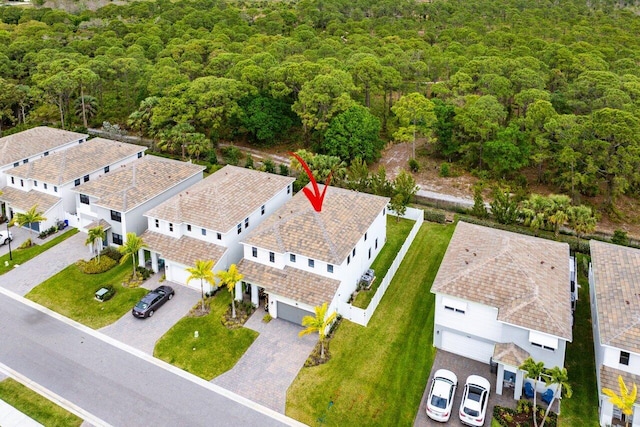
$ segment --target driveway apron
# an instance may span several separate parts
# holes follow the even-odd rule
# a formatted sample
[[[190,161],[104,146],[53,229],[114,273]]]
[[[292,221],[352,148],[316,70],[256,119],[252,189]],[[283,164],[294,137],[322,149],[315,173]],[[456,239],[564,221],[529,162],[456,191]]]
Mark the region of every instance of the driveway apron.
[[[44,281],[80,259],[87,258],[91,256],[87,246],[83,245],[86,239],[85,233],[77,233],[77,234],[56,245],[34,258],[8,272],[0,277],[0,286],[5,288],[21,296],[25,295],[32,289]]]
[[[233,368],[229,371],[215,378],[211,382],[244,397],[284,414],[286,401],[286,392],[316,344],[318,335],[312,334],[302,337],[298,337],[298,333],[302,328],[292,323],[275,318],[268,323],[261,322],[265,313],[260,307],[246,323],[245,327],[255,330],[260,333],[258,337]]]
[[[127,344],[148,354],[153,355],[155,344],[172,326],[188,313],[191,308],[200,300],[200,292],[182,285],[164,281],[162,284],[172,286],[175,291],[175,296],[164,304],[152,317],[144,319],[137,319],[129,312],[112,324],[100,329],[102,333]],[[141,285],[150,290],[160,286],[160,274],[155,274]]]

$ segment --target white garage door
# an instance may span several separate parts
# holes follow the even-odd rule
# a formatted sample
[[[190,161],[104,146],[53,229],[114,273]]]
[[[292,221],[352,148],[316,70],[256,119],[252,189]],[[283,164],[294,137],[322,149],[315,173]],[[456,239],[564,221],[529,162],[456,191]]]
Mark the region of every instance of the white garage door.
[[[446,351],[485,363],[489,363],[494,351],[494,344],[484,342],[462,335],[448,331],[442,331],[442,349]]]

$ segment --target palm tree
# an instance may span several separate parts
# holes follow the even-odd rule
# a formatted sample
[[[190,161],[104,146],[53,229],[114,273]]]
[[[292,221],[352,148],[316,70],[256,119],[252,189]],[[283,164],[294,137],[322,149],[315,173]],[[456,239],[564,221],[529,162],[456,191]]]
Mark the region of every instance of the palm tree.
[[[25,213],[16,213],[11,221],[11,225],[17,223],[20,227],[24,227],[28,225],[29,230],[31,237],[33,232],[32,228],[32,224],[48,220],[43,215],[43,213],[37,210],[37,205],[35,205]]]
[[[572,389],[568,379],[568,376],[566,368],[554,367],[549,372],[550,378],[544,382],[546,382],[547,387],[553,384],[558,385],[549,404],[546,411],[541,423],[540,427],[544,427],[544,424],[549,413],[550,409],[554,402],[561,394],[564,387],[565,391],[565,397],[569,399],[572,395]]]
[[[544,369],[544,363],[540,362],[536,363],[531,357],[528,357],[519,368],[520,369],[526,372],[525,377],[532,379],[534,383],[533,413],[534,425],[537,427],[537,386],[540,376]]]
[[[119,247],[119,251],[123,254],[123,256],[120,261],[120,264],[124,264],[130,256],[133,264],[133,272],[132,279],[136,274],[136,255],[138,254],[139,250],[146,247],[146,245],[141,237],[137,236],[134,232],[128,232],[126,235],[126,240],[124,244]]]
[[[214,260],[195,260],[195,267],[189,267],[185,270],[191,274],[187,279],[187,284],[193,279],[199,279],[201,284],[201,311],[203,314],[205,309],[204,304],[204,286],[203,288],[204,281],[212,285],[215,285],[215,276],[212,270],[214,266]]]
[[[96,246],[100,248],[105,238],[105,232],[103,226],[99,225],[88,230],[87,238],[84,245],[92,245],[92,252],[96,252],[95,251]],[[98,250],[98,263],[100,263],[100,250]],[[94,244],[97,240],[100,243],[97,245]]]
[[[616,394],[616,392],[607,388],[603,388],[602,392],[609,397],[609,401],[615,406],[619,408],[626,417],[632,416],[637,394],[637,387],[635,382],[630,393],[622,377],[619,374],[618,381],[620,390],[620,394]],[[626,426],[628,427],[628,419],[625,419]]]
[[[317,332],[319,336],[319,340],[321,345],[321,359],[325,358],[324,344],[326,336],[326,330],[330,324],[336,319],[336,311],[327,316],[328,304],[326,302],[321,305],[314,308],[315,312],[315,316],[304,316],[301,324],[307,328],[299,332],[299,336],[301,337],[308,334]]]
[[[238,272],[236,264],[232,264],[227,271],[221,270],[215,273],[215,277],[219,278],[221,286],[226,286],[228,290],[231,294],[232,300],[232,318],[236,318],[235,301],[234,294],[235,286],[244,276]]]
[[[74,103],[74,108],[76,116],[82,119],[85,127],[88,127],[87,119],[93,118],[97,115],[98,107],[98,100],[94,97],[89,95],[85,95],[76,99]]]
[[[596,229],[597,220],[591,208],[585,205],[573,206],[569,211],[569,226],[575,231],[579,246],[580,243],[580,236],[591,233]]]

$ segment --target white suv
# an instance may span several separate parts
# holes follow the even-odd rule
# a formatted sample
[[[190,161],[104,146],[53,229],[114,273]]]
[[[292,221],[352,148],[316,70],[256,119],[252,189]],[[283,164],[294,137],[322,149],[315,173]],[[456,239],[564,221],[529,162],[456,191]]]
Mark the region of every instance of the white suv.
[[[8,231],[4,230],[2,231],[0,231],[0,245],[3,245],[8,244],[12,239],[13,241],[12,233]]]

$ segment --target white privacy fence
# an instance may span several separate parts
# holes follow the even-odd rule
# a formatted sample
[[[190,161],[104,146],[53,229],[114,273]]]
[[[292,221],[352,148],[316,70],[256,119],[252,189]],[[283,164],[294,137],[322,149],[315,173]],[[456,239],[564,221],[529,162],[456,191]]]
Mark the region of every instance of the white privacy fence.
[[[339,302],[337,310],[342,317],[361,325],[366,326],[373,315],[378,305],[382,299],[409,248],[418,232],[424,220],[424,213],[421,209],[409,208],[402,217],[408,219],[414,220],[415,223],[407,238],[401,248],[384,278],[382,280],[374,296],[365,310],[354,306],[346,302]]]

